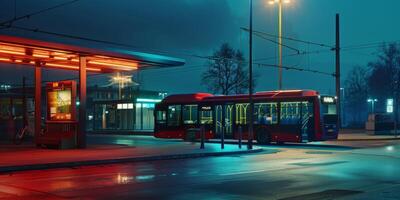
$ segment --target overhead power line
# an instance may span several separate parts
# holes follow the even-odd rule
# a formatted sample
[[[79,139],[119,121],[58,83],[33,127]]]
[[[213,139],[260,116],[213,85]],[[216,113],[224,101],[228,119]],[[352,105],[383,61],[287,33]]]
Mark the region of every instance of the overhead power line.
[[[288,70],[293,70],[297,71],[315,73],[319,74],[332,76],[335,77],[336,75],[335,73],[323,72],[323,71],[308,69],[292,66],[282,66],[283,69]],[[255,65],[274,68],[278,68],[281,67],[275,64],[270,64],[258,63],[254,63]]]
[[[87,41],[93,42],[113,45],[126,47],[133,48],[142,48],[140,47],[121,43],[95,39],[61,33],[52,32],[33,28],[29,28],[20,26],[13,25],[9,23],[7,25],[1,24],[0,25],[0,26],[8,28],[12,28],[20,30],[33,32],[56,36]],[[231,59],[219,57],[211,56],[201,56],[189,53],[174,53],[177,54],[203,59],[214,60],[226,59],[238,62],[243,62],[236,59]],[[334,74],[329,73],[316,70],[304,69],[303,68],[283,66],[284,69],[289,70],[293,70],[310,72],[322,74],[327,75],[333,75],[334,77]],[[254,63],[260,66],[274,67],[275,68],[279,67],[279,66],[271,64],[258,63]],[[152,51],[163,53],[172,53],[166,51],[156,50],[152,49]],[[301,53],[295,54],[298,55],[303,55],[307,53]],[[70,2],[69,3],[75,2],[80,0],[75,0]],[[33,14],[38,14],[42,12],[36,12]],[[56,6],[60,8],[60,5]],[[23,19],[23,17],[19,18]],[[62,4],[65,5],[66,3]],[[47,10],[50,8],[46,9]]]
[[[300,50],[297,49],[293,47],[277,42],[274,40],[268,38],[263,35],[258,33],[255,33],[253,34],[263,39],[271,42],[282,46],[297,52],[297,54],[300,54]]]
[[[334,46],[326,44],[320,43],[309,41],[293,38],[284,36],[280,37],[276,35],[263,32],[255,30],[253,30],[253,34],[256,33],[264,35],[271,37],[277,38],[281,38],[287,40],[303,43],[313,45],[324,47],[331,48],[336,48]],[[248,32],[251,31],[247,28],[241,27],[241,29],[246,31]]]
[[[16,14],[13,19],[10,19],[6,21],[2,22],[0,22],[0,26],[9,25],[10,25],[15,22],[25,19],[29,19],[30,17],[38,15],[48,11],[52,10],[68,5],[75,3],[81,0],[74,0],[66,2],[60,4],[39,10],[28,14],[17,17]],[[15,8],[13,9],[16,9],[16,5]],[[15,11],[14,15],[16,13]]]
[[[387,44],[392,43],[396,43],[400,42],[400,40],[394,40],[392,41],[387,41],[377,42],[363,43],[365,44],[350,45],[342,47],[341,50],[354,50],[363,49],[376,48],[385,46]]]
[[[288,57],[298,56],[305,55],[318,54],[323,53],[327,53],[332,51],[330,50],[326,50],[327,49],[323,50],[308,51],[304,51],[297,53],[284,55],[282,56],[283,58]],[[258,61],[269,60],[275,59],[278,57],[276,56],[272,56],[270,57],[254,59],[254,61]]]

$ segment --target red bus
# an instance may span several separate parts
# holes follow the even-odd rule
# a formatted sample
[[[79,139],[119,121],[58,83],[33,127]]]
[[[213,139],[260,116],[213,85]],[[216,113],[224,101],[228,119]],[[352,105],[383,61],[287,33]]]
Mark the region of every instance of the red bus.
[[[280,91],[257,92],[253,95],[254,103],[254,139],[261,144],[266,144],[272,142],[282,143],[287,142],[302,142],[321,141],[331,139],[337,139],[338,135],[336,105],[336,98],[332,96],[320,96],[317,91],[309,90],[284,90]],[[175,138],[186,139],[189,137],[188,130],[192,130],[204,126],[206,139],[220,138],[222,133],[226,139],[239,139],[239,129],[241,129],[243,139],[247,139],[248,134],[249,116],[249,95],[216,96],[205,93],[198,93],[193,94],[170,95],[157,104],[155,108],[155,129],[154,136],[158,138]],[[199,132],[195,133],[196,138],[201,137]]]

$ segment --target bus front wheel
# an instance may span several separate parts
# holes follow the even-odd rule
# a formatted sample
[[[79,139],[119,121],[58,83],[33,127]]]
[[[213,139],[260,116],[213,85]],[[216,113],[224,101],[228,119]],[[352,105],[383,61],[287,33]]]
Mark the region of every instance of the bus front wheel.
[[[256,130],[257,138],[257,143],[260,144],[269,144],[270,142],[270,136],[268,130],[265,128],[260,128]]]

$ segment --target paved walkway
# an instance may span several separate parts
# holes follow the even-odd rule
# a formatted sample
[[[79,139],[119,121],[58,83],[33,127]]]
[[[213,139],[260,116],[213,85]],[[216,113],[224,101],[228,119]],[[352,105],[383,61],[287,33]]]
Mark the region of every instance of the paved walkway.
[[[338,139],[340,141],[351,141],[370,140],[396,140],[400,139],[400,135],[398,136],[397,136],[392,133],[388,133],[382,132],[376,133],[368,131],[361,129],[342,129],[339,134]]]
[[[39,149],[30,144],[25,144],[18,146],[7,144],[0,144],[0,172],[7,172],[25,170],[54,168],[65,167],[72,167],[84,165],[92,165],[118,163],[124,162],[147,161],[170,159],[189,158],[211,156],[217,156],[258,152],[263,149],[256,147],[252,150],[247,150],[245,146],[240,150],[236,145],[225,145],[225,148],[221,150],[220,145],[216,144],[205,144],[205,149],[200,149],[200,144],[179,141],[162,140],[147,136],[113,136],[97,135],[88,137],[89,144],[87,149],[58,150],[50,149]]]

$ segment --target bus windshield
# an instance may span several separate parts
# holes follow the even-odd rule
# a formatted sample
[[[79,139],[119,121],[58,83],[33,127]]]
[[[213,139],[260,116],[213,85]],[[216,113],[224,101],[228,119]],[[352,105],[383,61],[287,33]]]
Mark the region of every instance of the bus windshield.
[[[323,117],[323,122],[326,124],[336,124],[338,119],[337,118],[336,102],[336,98],[332,96],[321,96],[321,113]]]

